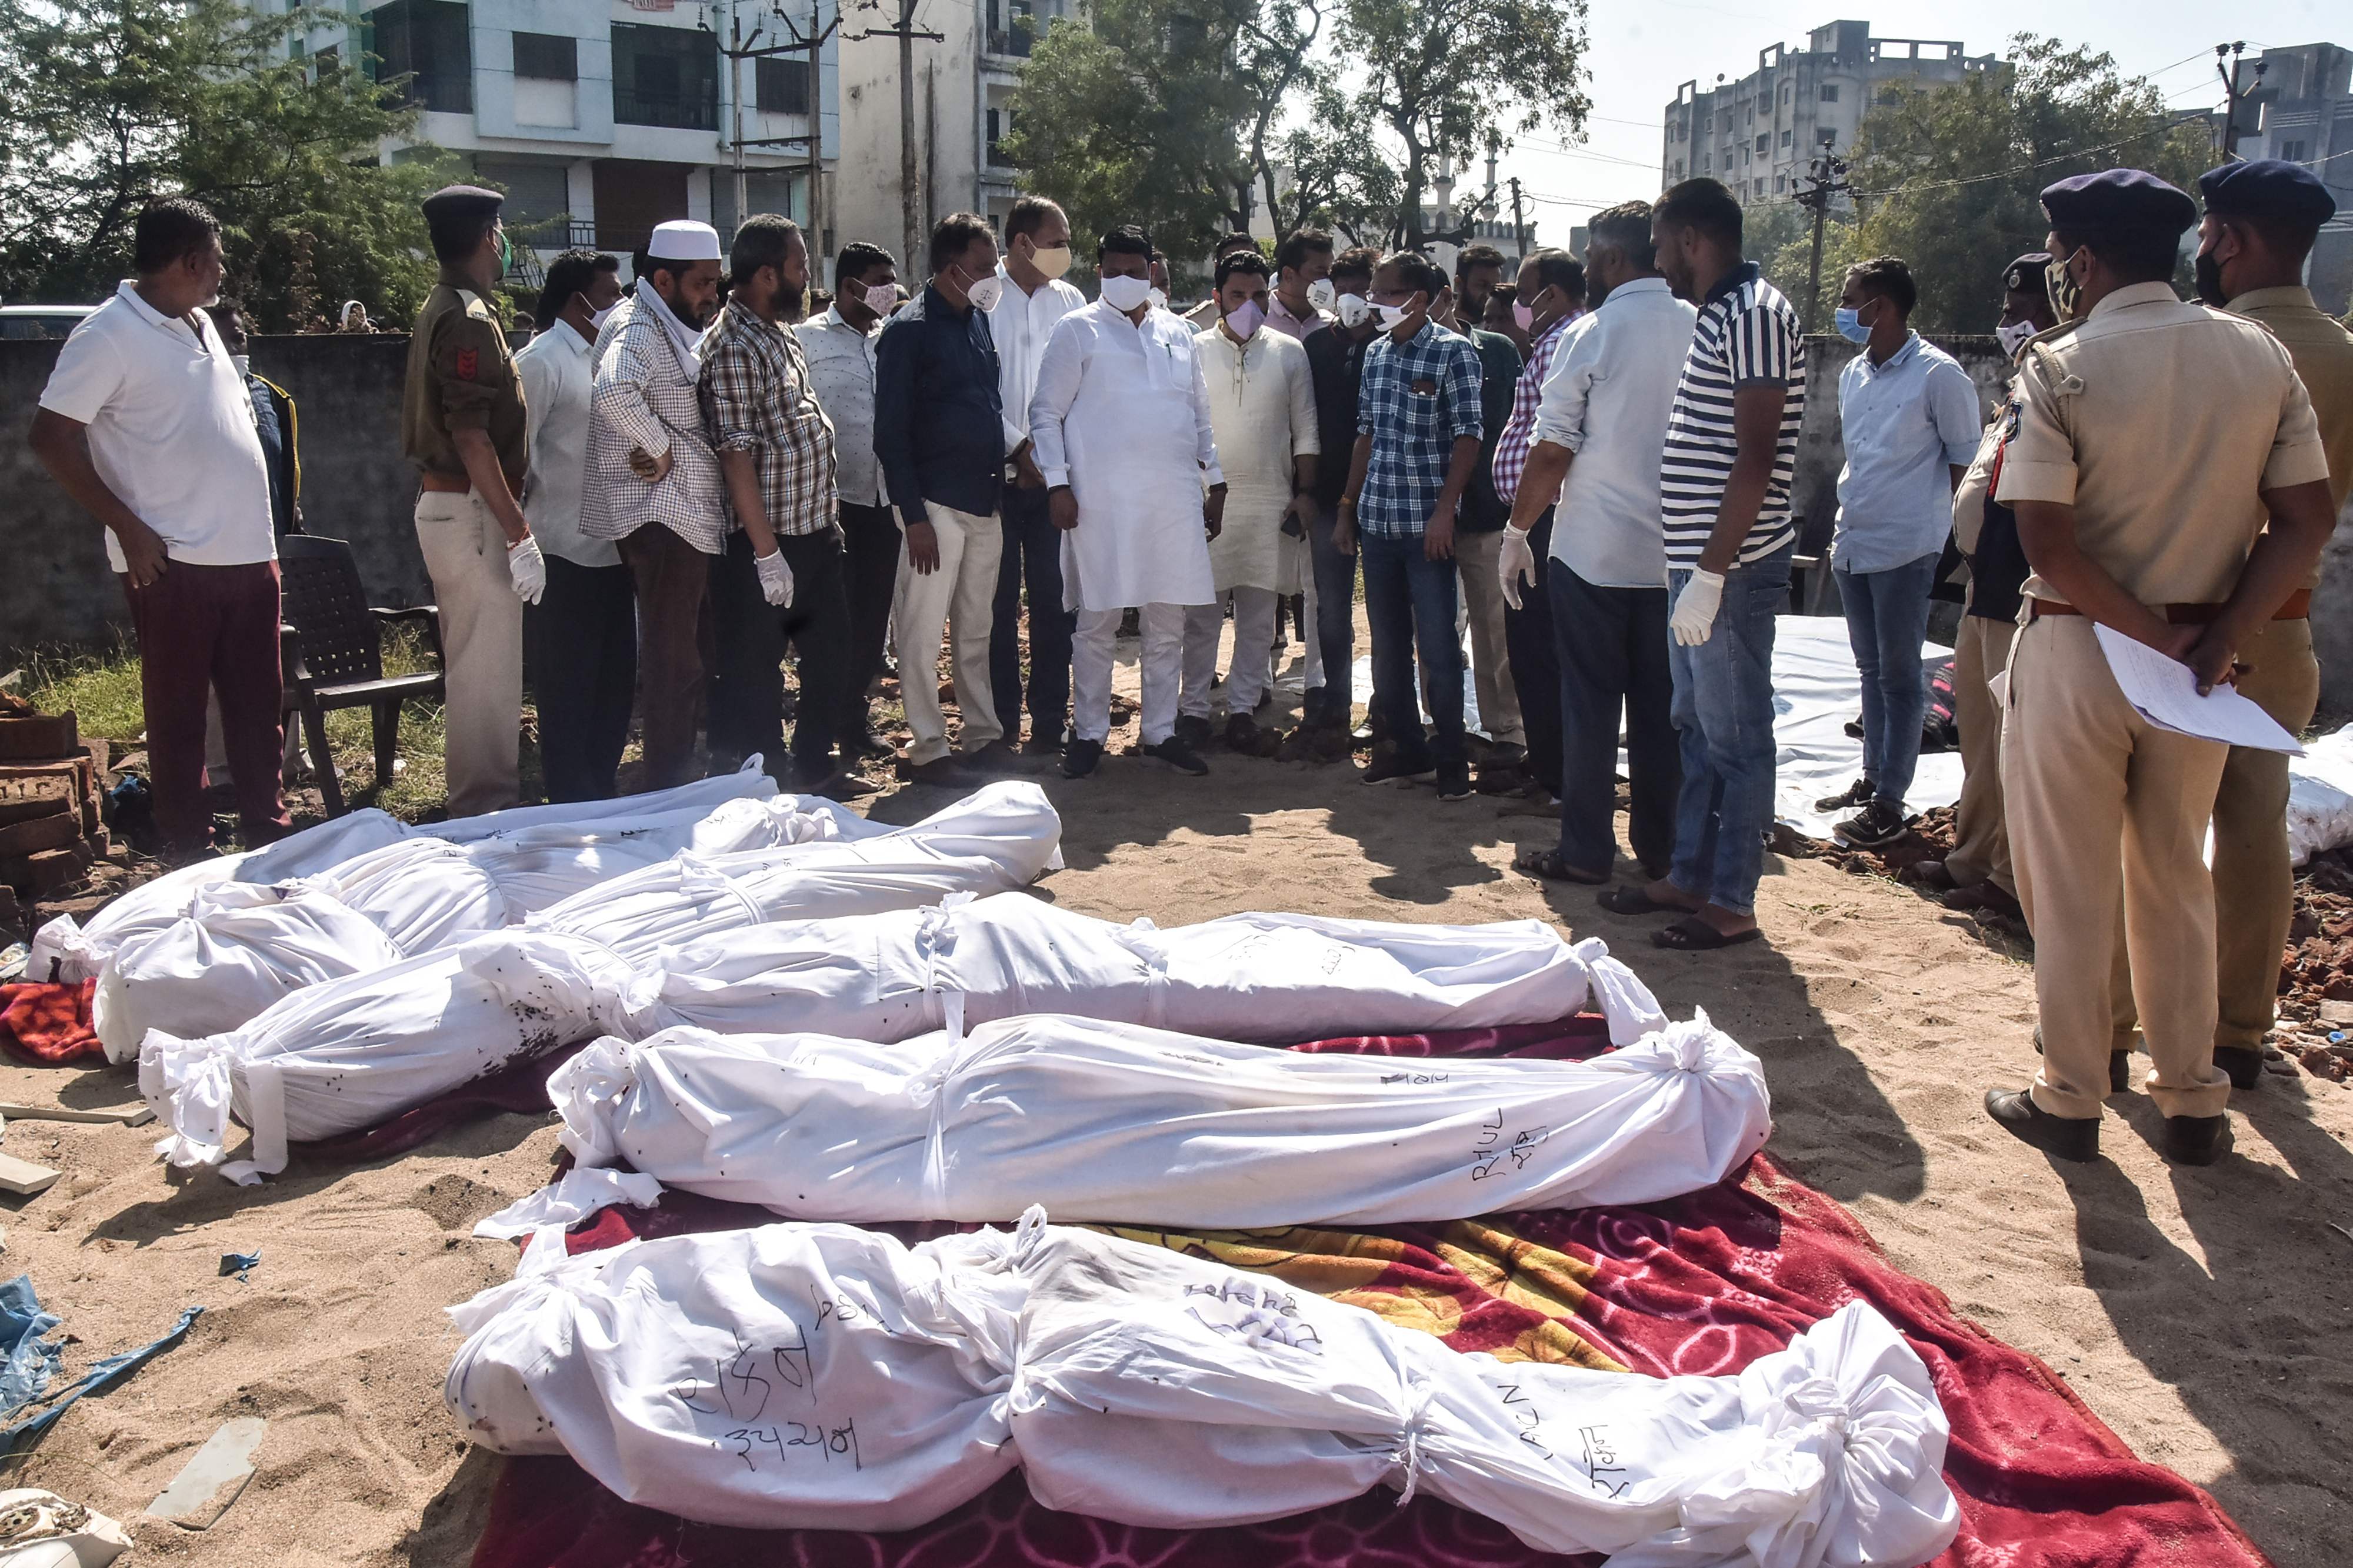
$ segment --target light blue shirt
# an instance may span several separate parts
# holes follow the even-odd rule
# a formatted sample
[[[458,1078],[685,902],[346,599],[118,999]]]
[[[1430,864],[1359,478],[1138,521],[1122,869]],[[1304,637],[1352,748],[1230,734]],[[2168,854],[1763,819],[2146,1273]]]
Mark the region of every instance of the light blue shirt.
[[[1976,387],[1958,362],[1915,334],[1882,364],[1873,364],[1868,350],[1856,355],[1841,373],[1840,403],[1846,462],[1838,482],[1840,507],[1832,553],[1834,569],[1851,572],[1883,572],[1941,551],[1952,522],[1951,466],[1966,468],[1975,458],[1984,423]]]

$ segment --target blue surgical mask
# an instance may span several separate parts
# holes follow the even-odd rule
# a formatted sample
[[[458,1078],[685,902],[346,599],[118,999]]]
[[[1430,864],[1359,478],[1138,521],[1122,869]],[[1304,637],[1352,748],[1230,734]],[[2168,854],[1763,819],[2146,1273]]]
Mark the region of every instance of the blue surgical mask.
[[[1860,321],[1860,310],[1839,307],[1835,312],[1835,328],[1841,335],[1857,344],[1867,343],[1871,336],[1871,329]]]

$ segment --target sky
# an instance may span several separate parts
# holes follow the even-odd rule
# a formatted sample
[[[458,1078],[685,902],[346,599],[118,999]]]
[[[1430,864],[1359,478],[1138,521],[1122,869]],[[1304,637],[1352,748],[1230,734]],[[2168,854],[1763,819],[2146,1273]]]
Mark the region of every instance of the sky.
[[[2250,51],[2320,41],[2353,45],[2353,14],[2338,0],[2242,0],[2225,8],[2187,0],[2012,0],[1981,8],[1905,1],[1840,6],[1836,0],[1588,0],[1587,68],[1591,110],[1583,139],[1570,145],[1550,126],[1523,139],[1499,161],[1498,181],[1518,176],[1543,243],[1567,245],[1569,226],[1600,206],[1657,195],[1663,110],[1684,80],[1711,86],[1719,71],[1734,81],[1754,69],[1757,52],[1777,41],[1801,48],[1811,28],[1839,19],[1868,19],[1873,37],[1959,39],[1968,54],[2006,53],[2009,37],[2024,30],[2106,50],[2125,75],[2148,75],[2176,108],[2220,107],[2222,92],[2211,56],[2214,43],[2244,40]]]

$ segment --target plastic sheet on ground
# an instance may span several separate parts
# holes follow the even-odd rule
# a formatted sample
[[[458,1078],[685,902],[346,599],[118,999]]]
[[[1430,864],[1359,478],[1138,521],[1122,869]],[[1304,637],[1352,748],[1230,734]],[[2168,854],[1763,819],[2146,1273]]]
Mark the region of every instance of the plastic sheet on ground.
[[[1843,793],[1862,773],[1862,742],[1843,732],[1846,725],[1860,719],[1861,681],[1843,618],[1785,616],[1778,618],[1772,666],[1777,761],[1776,817],[1809,837],[1829,840],[1834,822],[1850,814],[1843,809],[1827,814],[1815,810],[1813,801]],[[1959,797],[1963,768],[1957,751],[1921,754],[1906,804],[1915,813],[1954,804]],[[1924,643],[1923,658],[1948,658],[1951,649]]]
[[[792,1225],[641,1242],[566,1259],[553,1232],[533,1238],[519,1278],[450,1310],[468,1337],[444,1385],[448,1407],[475,1441],[509,1454],[565,1452],[621,1497],[720,1525],[885,1531],[915,1528],[979,1492],[1018,1462],[1040,1503],[1117,1522],[1175,1528],[1271,1521],[1386,1486],[1440,1497],[1500,1522],[1536,1551],[1611,1552],[1621,1568],[1920,1564],[1954,1540],[1959,1513],[1940,1472],[1948,1429],[1925,1366],[1882,1317],[1855,1302],[1732,1376],[1652,1379],[1558,1364],[1506,1363],[1210,1259],[1045,1223],[1034,1209],[1011,1234],[985,1229],[913,1247],[851,1226]]]
[[[2290,758],[2290,793],[2286,813],[2288,836],[2294,864],[2303,866],[2316,854],[2353,843],[2353,724],[2312,742],[2303,758]]]

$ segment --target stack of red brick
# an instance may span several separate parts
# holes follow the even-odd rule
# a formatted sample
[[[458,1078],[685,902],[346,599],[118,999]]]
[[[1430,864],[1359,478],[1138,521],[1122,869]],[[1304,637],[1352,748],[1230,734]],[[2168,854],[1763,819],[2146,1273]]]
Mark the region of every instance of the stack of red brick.
[[[23,904],[53,899],[84,880],[93,864],[110,856],[110,837],[100,816],[100,796],[111,760],[106,741],[81,742],[74,713],[38,714],[14,700],[0,707],[0,931],[21,926]]]

